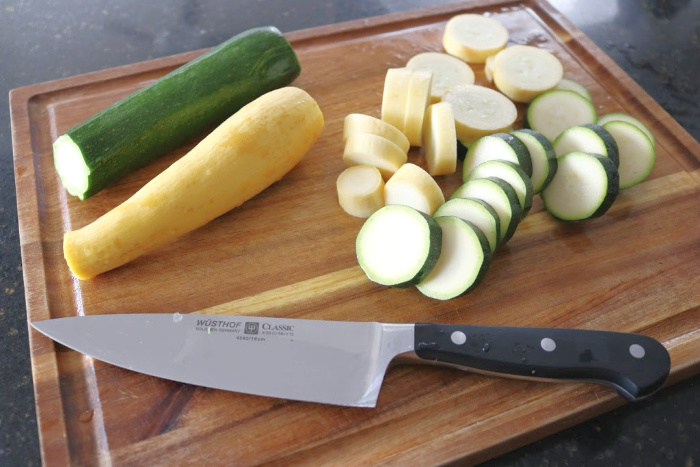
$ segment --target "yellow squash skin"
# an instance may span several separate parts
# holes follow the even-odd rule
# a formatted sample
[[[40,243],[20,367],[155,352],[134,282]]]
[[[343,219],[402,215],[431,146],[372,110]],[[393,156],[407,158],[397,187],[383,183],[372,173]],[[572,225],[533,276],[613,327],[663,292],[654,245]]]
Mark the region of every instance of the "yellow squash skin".
[[[223,123],[184,156],[152,180],[130,198],[92,223],[78,230],[65,233],[63,242],[64,256],[72,273],[80,279],[87,279],[120,266],[205,224],[240,205],[283,177],[305,156],[321,133],[324,125],[322,112],[313,98],[303,90],[293,87],[286,87],[269,92],[242,108]]]

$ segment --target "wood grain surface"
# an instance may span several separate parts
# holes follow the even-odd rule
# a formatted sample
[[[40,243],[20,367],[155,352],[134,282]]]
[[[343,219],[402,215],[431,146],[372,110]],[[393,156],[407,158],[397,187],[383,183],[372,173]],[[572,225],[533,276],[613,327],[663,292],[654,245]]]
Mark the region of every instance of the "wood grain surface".
[[[327,120],[324,133],[308,156],[285,178],[239,208],[196,231],[125,266],[85,282],[72,277],[62,257],[63,232],[81,227],[118,205],[184,153],[194,142],[139,170],[84,203],[66,195],[53,168],[51,142],[65,130],[199,54],[193,52],[17,89],[10,94],[20,235],[29,322],[75,315],[152,312],[250,314],[357,321],[466,323],[598,329],[645,333],[665,343],[672,357],[670,384],[700,371],[700,145],[580,31],[545,2],[482,2],[411,12],[289,33],[304,70],[295,83],[316,98]],[[379,115],[385,70],[403,66],[413,54],[440,50],[443,27],[450,16],[467,11],[490,14],[509,29],[512,43],[537,45],[553,52],[564,64],[565,75],[588,86],[599,114],[620,110],[637,116],[654,131],[657,141],[657,164],[644,183],[621,193],[611,210],[600,218],[578,223],[560,223],[544,212],[539,197],[509,244],[498,251],[482,284],[469,295],[443,303],[427,299],[414,289],[393,290],[370,283],[357,266],[353,241],[363,221],[345,214],[337,204],[335,181],[342,169],[342,121],[348,113]],[[43,461],[48,465],[281,464],[437,464],[458,460],[474,464],[624,404],[612,390],[592,384],[554,384],[494,378],[434,367],[398,366],[388,371],[376,409],[346,408],[265,398],[194,387],[138,374],[98,362],[60,346],[31,329],[30,341]],[[437,177],[447,197],[460,183],[459,175]],[[474,66],[478,84],[487,85],[482,66]],[[413,149],[409,161],[425,165],[420,151]]]

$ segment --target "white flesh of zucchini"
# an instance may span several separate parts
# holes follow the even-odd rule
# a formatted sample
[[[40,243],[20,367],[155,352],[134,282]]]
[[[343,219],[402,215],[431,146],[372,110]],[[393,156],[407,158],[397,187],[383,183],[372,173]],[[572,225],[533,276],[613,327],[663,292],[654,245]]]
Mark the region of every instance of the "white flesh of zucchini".
[[[559,158],[557,172],[549,185],[542,193],[545,208],[554,216],[563,220],[583,220],[600,214],[600,210],[609,200],[611,191],[617,194],[617,187],[610,184],[617,184],[615,167],[609,161],[610,167],[606,168],[601,161],[604,157],[582,152],[570,152]],[[615,177],[611,177],[610,169],[615,170]]]
[[[489,244],[490,252],[495,252],[500,239],[500,220],[496,211],[486,202],[480,199],[474,198],[453,198],[444,203],[435,213],[434,217],[453,216],[471,222],[483,232]]]
[[[433,76],[431,91],[431,103],[435,103],[440,102],[448,89],[454,86],[464,84],[474,84],[475,80],[475,76],[470,66],[465,62],[451,55],[435,52],[425,52],[414,56],[407,62],[406,67],[413,70],[427,71],[432,72]]]
[[[473,170],[482,163],[492,160],[504,160],[519,165],[523,164],[528,166],[530,156],[527,152],[527,147],[523,147],[523,153],[519,154],[513,146],[504,139],[499,136],[506,136],[498,134],[483,137],[470,146],[465,157],[462,169],[462,178],[465,182]],[[509,138],[515,138],[509,135]]]
[[[637,118],[625,113],[614,112],[614,113],[605,114],[599,118],[597,124],[602,125],[611,121],[623,121],[634,125],[644,132],[651,142],[654,147],[655,145],[655,138],[653,134],[648,127]]]
[[[552,143],[543,135],[533,130],[524,129],[512,132],[512,134],[525,144],[529,152],[532,165],[532,171],[531,180],[533,187],[533,193],[538,194],[546,185],[551,179],[556,171],[556,155]]]
[[[644,132],[636,126],[630,123],[623,121],[611,121],[604,124],[604,128],[609,131],[617,143],[619,152],[619,177],[620,189],[625,189],[633,186],[639,183],[648,177],[654,166],[656,158],[654,145]]]
[[[551,141],[555,140],[558,135],[568,128],[579,125],[596,123],[596,112],[592,102],[574,91],[562,90],[553,90],[540,95],[531,102],[527,110],[527,121],[529,128],[540,132]]]
[[[360,230],[356,240],[356,253],[359,264],[370,280],[383,285],[394,286],[408,285],[422,279],[433,267],[439,256],[441,244],[439,227],[433,219],[409,207],[395,205],[382,208],[369,217]]]
[[[575,126],[567,129],[560,134],[553,143],[555,154],[559,157],[567,153],[576,151],[597,154],[610,158],[614,161],[616,165],[619,165],[619,158],[617,145],[614,139],[610,133],[602,127],[595,125],[588,125],[584,126]]]
[[[476,198],[484,201],[490,205],[496,212],[499,218],[499,229],[500,235],[499,242],[506,240],[512,221],[519,222],[519,216],[515,220],[513,215],[520,216],[519,212],[514,212],[514,206],[507,194],[502,187],[492,180],[486,179],[473,179],[462,184],[453,194],[451,199],[458,198]],[[519,205],[516,197],[514,201],[519,211]]]
[[[490,254],[482,233],[475,227],[466,221],[455,217],[449,216],[435,218],[442,230],[442,244],[440,257],[429,275],[416,285],[419,291],[428,297],[441,300],[448,300],[463,294],[475,286],[483,277],[490,262]]]
[[[562,78],[555,88],[556,89],[573,91],[576,92],[587,99],[592,101],[592,97],[590,93],[587,88],[578,82],[568,78]]]
[[[54,163],[62,184],[71,195],[80,197],[87,191],[90,171],[84,159],[80,149],[69,136],[64,134],[56,139],[53,146],[54,154]]]
[[[529,211],[533,202],[533,190],[531,180],[517,164],[512,162],[499,160],[491,160],[478,165],[471,172],[467,179],[494,177],[500,178],[512,186],[517,196],[522,210],[522,216],[526,215]]]

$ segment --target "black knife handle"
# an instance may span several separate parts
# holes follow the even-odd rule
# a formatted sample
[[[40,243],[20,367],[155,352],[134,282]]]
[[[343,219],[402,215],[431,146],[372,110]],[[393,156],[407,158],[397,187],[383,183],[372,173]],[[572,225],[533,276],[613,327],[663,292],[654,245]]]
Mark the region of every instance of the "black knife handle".
[[[643,335],[617,332],[550,328],[452,325],[419,323],[415,325],[415,352],[421,359],[464,367],[472,370],[507,376],[543,379],[584,381],[602,383],[613,387],[626,399],[637,400],[648,396],[663,386],[670,370],[670,357],[665,347],[655,339]]]

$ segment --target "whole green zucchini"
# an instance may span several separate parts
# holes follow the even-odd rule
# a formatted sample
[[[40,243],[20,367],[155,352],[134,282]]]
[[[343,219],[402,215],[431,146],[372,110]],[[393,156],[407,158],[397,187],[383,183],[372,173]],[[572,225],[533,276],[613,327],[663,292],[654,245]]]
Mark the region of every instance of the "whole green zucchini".
[[[291,83],[299,74],[301,70],[297,57],[290,44],[275,27],[250,29],[232,38],[138,91],[121,100],[68,131],[54,142],[53,147],[55,166],[65,190],[82,200],[95,194],[118,179],[221,123],[240,108],[263,94]]]

